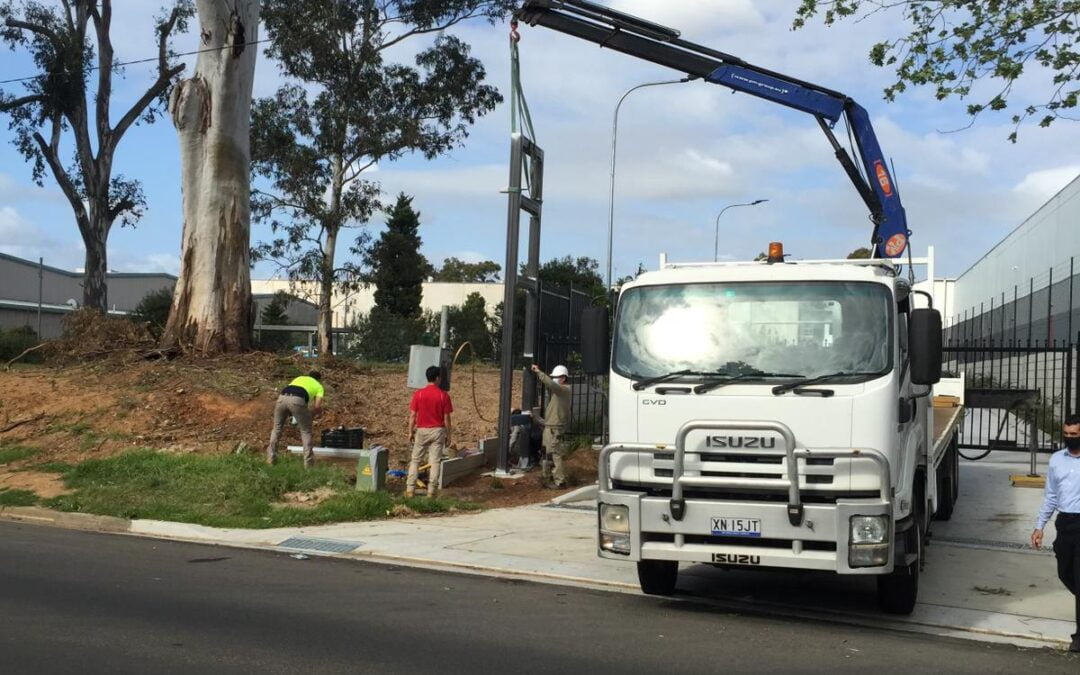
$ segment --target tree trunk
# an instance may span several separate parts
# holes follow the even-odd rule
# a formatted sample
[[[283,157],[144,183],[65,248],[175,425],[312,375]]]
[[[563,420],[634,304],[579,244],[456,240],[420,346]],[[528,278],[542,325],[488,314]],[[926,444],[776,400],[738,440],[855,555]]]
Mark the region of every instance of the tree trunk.
[[[107,234],[107,228],[102,231],[94,227],[97,224],[91,221],[89,227],[82,232],[85,249],[85,254],[83,282],[83,307],[90,308],[105,313],[108,309],[107,286],[106,278],[107,268],[107,252],[106,248]]]
[[[252,88],[257,49],[259,0],[197,0],[201,45],[194,76],[178,83],[170,94],[169,109],[178,134],[182,162],[183,226],[180,272],[162,345],[205,354],[246,351],[251,342],[249,129]]]
[[[332,296],[334,288],[336,244],[341,225],[341,198],[344,187],[344,164],[341,154],[332,157],[332,167],[331,188],[328,208],[329,218],[326,228],[326,236],[320,273],[320,299],[318,324],[319,355],[331,355],[331,348],[333,315]]]
[[[331,338],[333,318],[332,296],[334,288],[334,257],[338,232],[334,227],[327,232],[324,250],[324,255],[320,277],[320,296],[318,322],[318,332],[319,354],[328,356],[332,353],[331,344]]]

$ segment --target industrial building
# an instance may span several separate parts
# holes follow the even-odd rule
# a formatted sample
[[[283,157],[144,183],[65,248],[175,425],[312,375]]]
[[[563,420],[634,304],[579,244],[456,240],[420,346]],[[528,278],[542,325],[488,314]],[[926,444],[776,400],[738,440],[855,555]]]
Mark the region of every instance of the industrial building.
[[[61,335],[63,317],[79,307],[83,299],[82,274],[49,266],[37,261],[32,261],[0,253],[0,329],[28,326],[45,339]],[[175,276],[163,273],[129,273],[109,272],[107,278],[109,314],[124,315],[132,311],[146,294],[164,288],[172,288],[178,280]]]
[[[993,340],[997,344],[1009,341],[1076,341],[1080,323],[1080,268],[1080,184],[1080,175],[1049,200],[955,280],[946,322],[949,340]]]

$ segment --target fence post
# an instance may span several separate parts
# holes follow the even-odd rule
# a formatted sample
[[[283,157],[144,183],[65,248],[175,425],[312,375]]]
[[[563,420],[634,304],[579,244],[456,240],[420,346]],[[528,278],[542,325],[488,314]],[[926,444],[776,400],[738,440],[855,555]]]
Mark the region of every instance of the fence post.
[[[1048,341],[1052,339],[1052,311],[1053,267],[1051,266],[1049,270],[1048,292],[1047,305],[1047,339]]]

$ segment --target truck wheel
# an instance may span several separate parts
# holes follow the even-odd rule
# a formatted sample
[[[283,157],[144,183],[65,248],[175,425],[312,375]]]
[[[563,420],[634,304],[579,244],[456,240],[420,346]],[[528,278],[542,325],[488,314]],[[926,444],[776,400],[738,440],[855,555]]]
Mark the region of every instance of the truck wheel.
[[[678,574],[678,561],[650,560],[637,561],[637,572],[641,589],[644,594],[667,596],[672,594],[675,588]]]
[[[956,447],[951,443],[940,465],[938,476],[938,502],[937,509],[934,515],[937,520],[948,521],[952,516],[957,495],[956,490],[958,465]]]
[[[916,603],[922,556],[923,536],[921,519],[917,513],[912,527],[908,532],[908,547],[914,546],[917,554],[916,560],[909,566],[897,569],[889,575],[885,575],[877,577],[877,599],[879,608],[886,613],[907,615],[912,612]]]

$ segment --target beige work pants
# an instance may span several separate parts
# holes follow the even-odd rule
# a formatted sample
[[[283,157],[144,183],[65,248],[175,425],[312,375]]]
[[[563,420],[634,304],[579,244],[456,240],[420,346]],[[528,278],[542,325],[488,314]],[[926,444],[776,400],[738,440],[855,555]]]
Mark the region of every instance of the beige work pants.
[[[427,461],[430,466],[427,492],[428,496],[434,496],[438,490],[440,478],[442,457],[445,445],[445,428],[441,427],[434,428],[417,428],[408,471],[406,485],[406,494],[414,491],[420,464],[426,452]]]
[[[567,453],[563,426],[545,426],[543,434],[543,441],[546,451],[546,456],[542,464],[542,476],[545,481],[552,481],[559,487],[565,486],[566,480],[564,465],[564,458]]]
[[[299,396],[287,395],[280,395],[276,403],[274,411],[274,423],[267,452],[267,460],[272,463],[276,460],[277,448],[285,421],[290,415],[294,417],[300,430],[303,447],[304,466],[312,466],[314,462],[314,456],[312,438],[312,415],[306,401]]]

